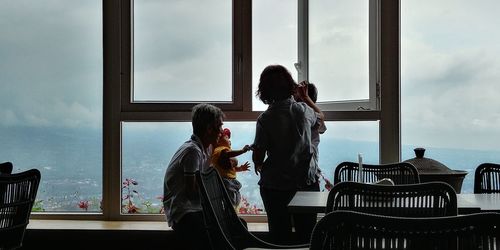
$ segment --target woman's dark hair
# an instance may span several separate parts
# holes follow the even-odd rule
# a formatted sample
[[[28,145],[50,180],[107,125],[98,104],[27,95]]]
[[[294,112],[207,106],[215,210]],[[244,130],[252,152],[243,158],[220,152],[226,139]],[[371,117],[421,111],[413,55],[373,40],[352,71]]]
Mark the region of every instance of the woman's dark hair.
[[[270,65],[265,68],[261,74],[257,92],[256,91],[256,96],[265,104],[269,104],[289,98],[294,93],[294,89],[296,84],[292,77],[290,73],[284,66],[280,65]]]

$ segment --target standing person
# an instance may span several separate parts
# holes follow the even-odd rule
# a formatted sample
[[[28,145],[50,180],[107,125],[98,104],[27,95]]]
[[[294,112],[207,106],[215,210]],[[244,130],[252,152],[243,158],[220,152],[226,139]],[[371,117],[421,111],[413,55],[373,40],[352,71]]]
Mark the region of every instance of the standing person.
[[[323,119],[322,112],[307,95],[307,90],[303,84],[298,87],[298,91],[303,93],[304,102],[296,102],[293,97],[296,84],[288,70],[280,65],[270,65],[265,68],[261,74],[257,92],[257,95],[263,103],[269,105],[266,111],[261,114],[257,120],[256,131],[252,158],[255,165],[255,172],[261,176],[259,182],[261,195],[267,215],[270,234],[272,241],[279,244],[286,244],[291,237],[292,229],[291,218],[293,220],[299,243],[309,242],[310,236],[317,219],[316,214],[289,214],[287,206],[297,191],[320,191],[318,182],[310,183],[309,172],[313,151],[311,141],[311,132],[313,127],[317,126]]]
[[[240,202],[241,198],[240,190],[242,186],[240,182],[236,178],[236,172],[249,171],[250,164],[247,162],[239,166],[236,157],[250,150],[250,145],[245,145],[241,150],[232,150],[231,147],[231,140],[230,142],[231,133],[228,128],[224,128],[219,139],[212,155],[212,165],[215,167],[222,178],[228,194],[229,194],[233,207],[237,208]]]
[[[165,214],[168,222],[183,245],[188,249],[205,249],[209,244],[208,236],[205,230],[198,187],[195,178],[195,172],[198,170],[202,171],[209,167],[213,145],[215,145],[222,131],[223,119],[223,112],[218,108],[212,105],[202,103],[193,107],[192,112],[192,121],[193,133],[190,139],[181,145],[171,160],[166,171],[164,182],[164,197],[163,201]]]
[[[311,135],[311,141],[313,153],[311,163],[309,170],[308,184],[311,184],[315,182],[319,182],[322,178],[325,182],[325,187],[328,191],[333,187],[332,183],[328,179],[324,177],[320,168],[319,167],[319,152],[320,134],[323,134],[327,129],[323,118],[316,126],[312,128]],[[317,101],[318,91],[316,87],[313,83],[304,82],[302,86],[306,86],[306,88],[301,88],[300,89],[301,85],[297,85],[296,90],[294,96],[295,100],[299,102],[304,102],[316,111],[317,105],[312,106],[307,101],[306,96],[309,96],[314,105]],[[321,109],[318,115],[323,116]],[[307,93],[304,92],[307,90]]]

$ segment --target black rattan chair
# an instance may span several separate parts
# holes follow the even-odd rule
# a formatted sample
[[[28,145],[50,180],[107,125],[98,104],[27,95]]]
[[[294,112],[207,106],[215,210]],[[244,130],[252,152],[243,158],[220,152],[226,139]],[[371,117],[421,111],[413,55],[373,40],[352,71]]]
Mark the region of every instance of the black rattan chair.
[[[334,186],[330,192],[327,200],[326,213],[338,210],[348,210],[382,215],[412,217],[424,217],[447,216],[457,215],[457,197],[455,191],[449,184],[442,182],[432,182],[415,184],[397,185],[392,186],[360,183],[354,182],[340,182]]]
[[[392,250],[396,249],[417,250],[429,249],[438,250],[463,249],[467,250],[476,249],[491,250],[500,248],[500,213],[482,213],[458,216],[415,218],[385,216],[349,211],[335,211],[324,216],[317,224],[312,233],[310,250],[331,250],[366,249],[381,249]]]
[[[417,169],[411,163],[405,162],[400,162],[396,163],[375,165],[373,164],[363,164],[363,170],[360,176],[359,171],[359,164],[355,162],[343,162],[336,166],[334,177],[334,184],[345,181],[351,181],[360,182],[361,180],[366,183],[374,183],[385,178],[391,179],[396,185],[403,184],[409,184],[420,183],[420,181]]]
[[[15,249],[21,247],[27,225],[28,225],[31,212],[37,193],[40,180],[40,172],[34,169],[22,172],[11,174],[0,174],[0,249]]]
[[[483,163],[478,166],[475,171],[474,186],[474,193],[500,193],[500,164],[490,163]]]
[[[222,180],[218,173],[214,168],[210,168],[208,171],[200,173],[199,170],[196,174],[197,182],[199,186],[201,202],[203,209],[204,220],[209,236],[212,249],[217,250],[233,249],[256,248],[280,249],[301,248],[308,249],[308,245],[301,245],[285,246],[272,244],[264,241],[258,238],[249,232],[238,216],[234,208],[228,195]]]

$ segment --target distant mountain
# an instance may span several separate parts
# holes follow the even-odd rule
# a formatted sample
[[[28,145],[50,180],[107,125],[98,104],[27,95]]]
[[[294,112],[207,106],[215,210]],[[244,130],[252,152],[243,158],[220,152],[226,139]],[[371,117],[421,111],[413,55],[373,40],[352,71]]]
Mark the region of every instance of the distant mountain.
[[[39,193],[38,199],[43,200],[46,207],[55,210],[79,210],[76,204],[79,200],[100,199],[102,192],[102,131],[90,129],[83,130],[43,128],[14,127],[16,128],[0,128],[0,137],[2,141],[0,148],[0,161],[10,161],[14,163],[15,171],[37,167],[42,173],[42,183]],[[135,188],[144,200],[158,202],[157,197],[161,195],[165,170],[173,154],[182,143],[190,137],[190,126],[171,124],[159,129],[125,129],[123,135],[122,179],[133,178],[139,183]],[[323,140],[320,145],[320,165],[325,175],[333,179],[334,168],[342,161],[357,161],[357,154],[362,152],[365,163],[378,163],[379,143],[338,139],[339,140]],[[482,162],[500,162],[500,152],[437,148],[427,148],[425,156],[439,161],[451,168],[469,171],[464,182],[462,192],[473,192],[473,170]],[[248,198],[251,204],[261,205],[260,195],[257,183],[259,179],[255,174],[253,170],[238,174],[238,179],[243,183],[242,194]],[[235,149],[253,142],[254,130],[232,124],[233,136],[232,144]],[[405,144],[402,149],[404,160],[414,157],[413,146]],[[251,152],[238,157],[239,162],[251,161]]]

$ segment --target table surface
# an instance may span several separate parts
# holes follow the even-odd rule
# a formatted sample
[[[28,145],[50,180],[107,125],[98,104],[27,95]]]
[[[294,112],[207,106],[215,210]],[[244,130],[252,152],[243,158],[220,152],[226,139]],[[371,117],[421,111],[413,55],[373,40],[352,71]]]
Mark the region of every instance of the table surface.
[[[457,205],[459,214],[479,212],[500,212],[500,194],[457,194]],[[298,191],[296,194],[288,205],[289,211],[293,213],[324,213],[326,206],[328,196],[328,192],[318,192]]]

